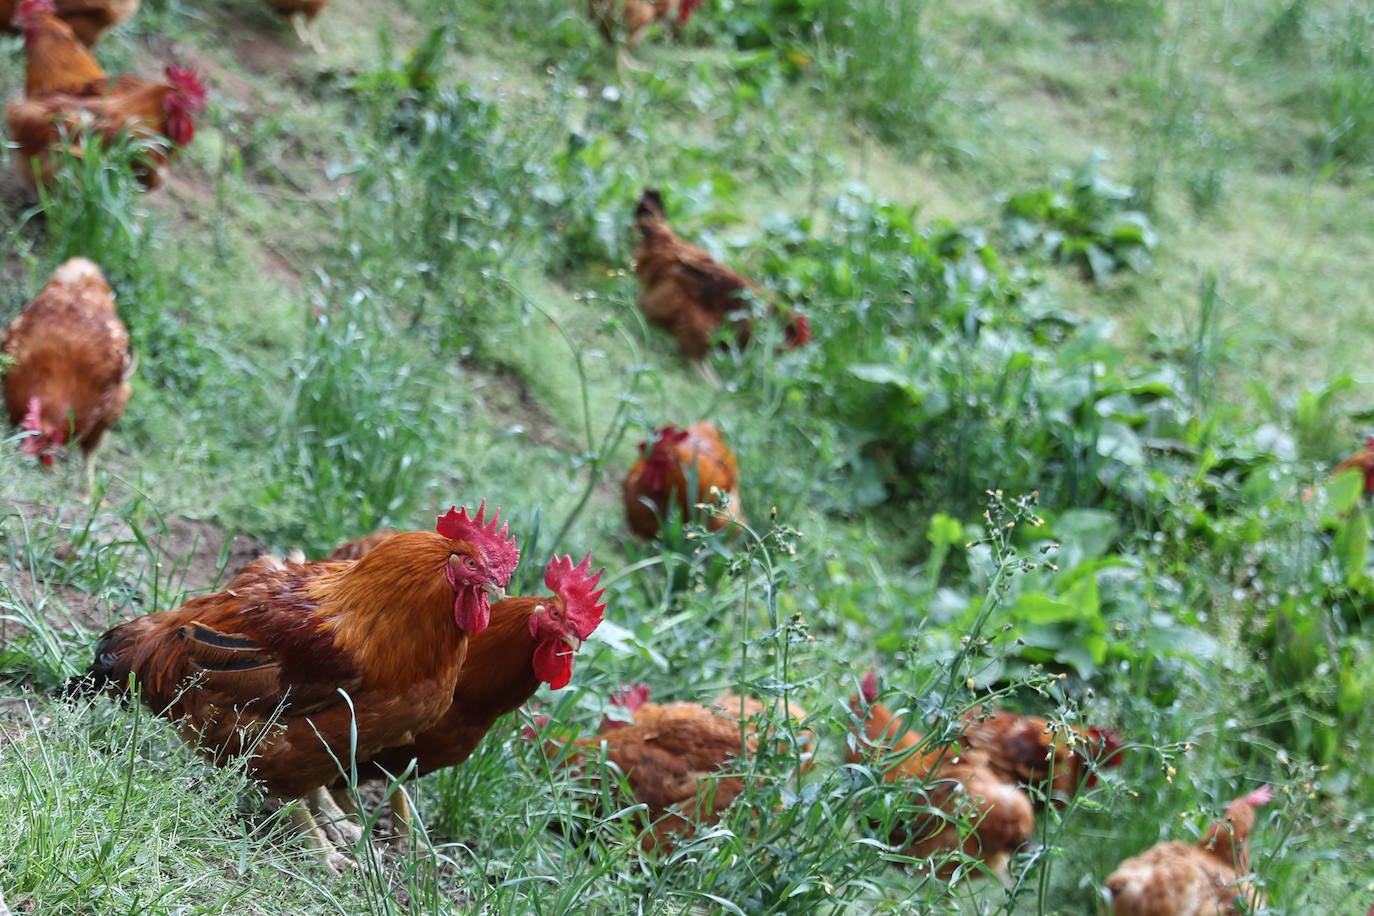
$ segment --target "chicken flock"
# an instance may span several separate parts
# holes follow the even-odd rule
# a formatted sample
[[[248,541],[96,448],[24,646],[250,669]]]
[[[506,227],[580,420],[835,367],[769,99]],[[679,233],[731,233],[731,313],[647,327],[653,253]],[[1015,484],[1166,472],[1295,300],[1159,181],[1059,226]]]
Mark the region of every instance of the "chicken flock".
[[[344,868],[363,832],[349,814],[352,781],[390,784],[394,825],[412,843],[415,815],[401,779],[463,764],[501,718],[525,706],[543,684],[557,691],[572,679],[575,655],[603,620],[605,589],[590,557],[554,556],[546,563],[542,596],[505,595],[521,558],[517,539],[483,501],[474,513],[456,506],[437,517],[433,531],[379,531],[341,546],[323,560],[262,556],[240,569],[220,591],[115,626],[99,638],[89,670],[68,685],[69,694],[103,692],[140,703],[175,724],[185,740],[216,764],[244,758],[252,775],[291,807],[301,834],[332,869]],[[1124,760],[1121,735],[979,705],[944,724],[884,705],[876,673],[868,673],[848,701],[843,764],[908,799],[898,820],[859,819],[892,851],[946,879],[986,874],[1012,885],[1014,856],[1034,846],[1037,822]],[[811,716],[799,706],[725,693],[710,702],[650,703],[645,685],[632,685],[607,698],[608,715],[595,735],[544,734],[540,748],[552,765],[629,796],[645,854],[666,851],[722,817],[752,778],[746,761],[764,754],[798,778],[822,764],[822,743]],[[149,190],[159,187],[174,156],[194,139],[193,118],[206,108],[207,90],[193,69],[169,63],[163,83],[106,74],[89,49],[112,27],[137,13],[138,0],[22,0],[0,4],[0,21],[22,34],[27,66],[24,96],[6,107],[6,124],[19,176],[28,187],[41,190],[69,162],[124,137],[136,142],[129,178]],[[74,444],[83,453],[87,491],[93,488],[95,451],[129,405],[136,362],[109,283],[95,263],[79,256],[61,264],[2,337],[4,402],[23,451],[49,467]],[[675,233],[658,190],[649,188],[634,205],[634,270],[644,319],[672,335],[686,360],[703,368],[714,347],[747,347],[761,321],[772,322],[780,349],[803,347],[811,340],[810,319]],[[1271,791],[1263,786],[1235,799],[1199,842],[1167,841],[1124,861],[1105,881],[1104,895],[1116,914],[1244,913],[1264,906],[1247,854],[1249,834]],[[746,529],[738,462],[715,423],[699,420],[656,428],[622,482],[626,526],[636,537],[653,542],[672,519],[694,522],[729,539]],[[681,28],[703,0],[590,0],[587,12],[607,40],[632,49],[655,21]],[[273,8],[293,18],[304,43],[320,46],[313,25],[326,0],[268,0]],[[1359,471],[1374,491],[1374,441],[1340,467]]]

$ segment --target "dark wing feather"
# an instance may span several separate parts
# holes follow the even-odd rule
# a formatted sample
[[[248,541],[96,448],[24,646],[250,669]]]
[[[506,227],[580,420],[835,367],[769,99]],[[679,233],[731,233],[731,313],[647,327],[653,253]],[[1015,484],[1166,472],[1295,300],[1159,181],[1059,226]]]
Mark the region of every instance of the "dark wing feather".
[[[739,274],[710,257],[705,251],[683,243],[678,250],[677,263],[681,280],[687,286],[688,292],[703,308],[723,318],[731,313],[749,309],[750,283]]]
[[[197,621],[178,629],[176,638],[184,642],[188,673],[194,675],[197,689],[206,693],[217,705],[239,707],[275,708],[280,705],[286,714],[293,716],[314,714],[341,701],[340,689],[353,693],[361,684],[361,676],[354,676],[341,683],[292,683],[283,676],[283,664],[274,652],[248,636],[220,631]]]

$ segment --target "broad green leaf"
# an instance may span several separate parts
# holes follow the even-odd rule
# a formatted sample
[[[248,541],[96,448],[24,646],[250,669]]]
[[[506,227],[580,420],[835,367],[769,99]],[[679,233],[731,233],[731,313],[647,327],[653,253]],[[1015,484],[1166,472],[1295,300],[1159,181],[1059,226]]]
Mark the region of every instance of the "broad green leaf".
[[[1369,551],[1369,525],[1367,515],[1363,508],[1354,508],[1336,529],[1334,544],[1335,552],[1340,561],[1347,586],[1358,587],[1367,579],[1366,567]]]

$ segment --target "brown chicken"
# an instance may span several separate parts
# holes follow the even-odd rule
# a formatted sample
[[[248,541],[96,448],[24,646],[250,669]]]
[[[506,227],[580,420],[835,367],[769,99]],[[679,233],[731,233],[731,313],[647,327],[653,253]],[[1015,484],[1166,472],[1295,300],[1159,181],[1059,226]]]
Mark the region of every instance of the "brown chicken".
[[[1341,475],[1358,471],[1361,476],[1364,495],[1374,494],[1374,436],[1369,436],[1362,447],[1333,467],[1330,476],[1333,480]],[[1314,484],[1305,488],[1302,493],[1303,503],[1309,503],[1318,493],[1318,485]]]
[[[339,761],[368,758],[435,725],[450,706],[470,635],[482,633],[490,620],[489,592],[501,592],[519,561],[519,550],[496,512],[487,524],[484,503],[473,518],[455,508],[439,518],[434,532],[417,531],[394,535],[357,561],[291,563],[259,561],[249,565],[220,592],[199,597],[174,610],[151,614],[111,629],[102,636],[87,678],[93,687],[124,696],[133,687],[145,706],[179,725],[184,738],[218,764],[246,754],[250,772],[280,798],[308,798],[319,810],[330,810],[324,788],[339,777]],[[332,868],[341,860],[306,810],[293,811],[312,846],[323,851]]]
[[[1061,808],[1086,780],[1089,787],[1096,782],[1095,767],[1118,766],[1123,762],[1121,737],[1117,733],[1096,727],[1055,726],[1043,718],[975,706],[962,719],[964,734],[958,739],[961,747],[981,753],[989,766],[1004,779],[1027,788],[1039,809],[1047,798]]]
[[[877,767],[888,785],[910,785],[914,808],[909,822],[891,830],[888,840],[910,857],[929,860],[936,873],[948,880],[960,870],[961,859],[980,861],[1005,884],[1010,885],[1009,861],[1014,852],[1031,841],[1034,831],[1034,810],[1028,794],[996,772],[981,753],[952,746],[932,746],[878,701],[877,675],[870,671],[863,680],[861,693],[850,700],[858,722],[847,755],[848,763]],[[941,814],[925,813],[936,808]]]
[[[661,522],[668,517],[670,502],[674,503],[685,518],[693,514],[695,506],[713,504],[712,489],[729,496],[729,513],[711,511],[704,521],[711,531],[724,529],[735,523],[748,524],[740,508],[737,461],[715,425],[709,421],[697,421],[684,430],[672,424],[656,429],[653,443],[640,442],[640,459],[632,466],[623,483],[623,498],[628,526],[635,534],[651,540],[659,535]],[[689,479],[694,474],[695,486],[689,507]]]
[[[646,684],[638,683],[621,687],[611,695],[609,708],[601,723],[601,733],[630,724],[653,725],[666,707],[649,702],[649,689]],[[757,734],[761,725],[767,727],[768,710],[762,702],[753,697],[726,692],[715,698],[709,705],[710,710],[735,723],[744,722],[748,733]],[[801,727],[808,717],[807,712],[797,704],[788,702],[783,707],[793,723],[792,736],[802,772],[808,771],[814,761],[818,738],[810,728]],[[779,753],[791,753],[792,745],[783,740],[779,745]]]
[[[544,597],[511,597],[492,606],[490,627],[469,637],[466,660],[457,678],[450,708],[434,726],[416,734],[411,742],[386,749],[358,766],[359,781],[384,779],[402,774],[413,760],[417,777],[466,761],[499,717],[520,708],[544,682],[554,691],[569,684],[574,654],[602,621],[605,605],[600,600],[605,590],[596,588],[604,569],[590,573],[590,553],[575,567],[570,557],[554,558],[546,569],[544,581],[551,594]],[[393,814],[399,828],[407,835],[414,820],[403,790],[392,794]]]
[[[20,441],[20,448],[50,467],[61,447],[73,441],[80,446],[86,467],[88,492],[93,486],[94,454],[104,436],[123,413],[132,391],[129,379],[136,363],[130,358],[128,330],[117,316],[112,292],[98,266],[86,258],[73,258],[61,264],[35,299],[10,323],[0,344],[0,352],[14,361],[4,372],[2,383],[5,405],[11,421],[31,434]]]
[[[661,195],[654,189],[645,189],[635,212],[635,225],[641,237],[634,251],[634,268],[640,287],[639,306],[649,322],[672,332],[686,358],[699,364],[709,352],[712,339],[727,322],[738,345],[747,345],[752,332],[751,299],[763,297],[757,285],[713,259],[704,249],[680,239],[667,221]],[[770,310],[785,322],[785,346],[792,350],[810,341],[811,333],[807,317],[789,310],[781,312],[775,307]]]
[[[167,83],[151,83],[126,74],[114,79],[99,76],[80,84],[69,82],[85,72],[40,79],[40,83],[61,82],[59,89],[28,92],[25,99],[12,101],[6,108],[6,125],[11,144],[16,147],[15,166],[21,178],[30,189],[49,184],[63,155],[80,158],[92,136],[106,146],[117,137],[129,136],[138,144],[133,170],[144,188],[160,187],[168,164],[177,150],[188,145],[194,137],[193,116],[205,109],[206,95],[203,83],[192,70],[172,65],[166,68]],[[30,83],[34,83],[34,53],[30,54]]]
[[[701,6],[704,0],[590,0],[588,7],[589,15],[607,43],[618,46],[618,66],[634,66],[627,52],[637,45],[652,24],[660,21],[668,23],[673,30],[679,30],[687,24],[697,7]],[[622,35],[624,40],[622,46],[618,41]]]
[[[268,5],[276,12],[289,19],[300,41],[318,53],[325,50],[318,33],[316,19],[329,0],[267,0]]]
[[[740,775],[741,741],[740,698],[727,693],[709,705],[689,702],[658,704],[647,702],[647,688],[625,688],[611,698],[633,721],[606,720],[599,735],[574,740],[570,752],[559,760],[563,766],[585,773],[602,757],[617,768],[636,803],[646,806],[643,815],[648,826],[639,844],[644,851],[671,851],[677,836],[689,833],[694,825],[715,824],[744,788],[744,779]],[[759,720],[749,710],[763,710],[756,700],[745,700],[744,746],[750,755],[757,750]],[[807,713],[791,703],[787,711],[800,723]],[[802,728],[797,735],[809,735],[814,749],[814,735]],[[560,756],[554,748],[545,746],[551,757]],[[802,762],[802,770],[809,766],[809,752]]]
[[[1267,804],[1273,797],[1269,786],[1264,786],[1228,803],[1224,819],[1211,824],[1205,836],[1194,845],[1179,841],[1164,842],[1122,862],[1105,883],[1115,916],[1222,916],[1257,911],[1265,905],[1264,895],[1245,877],[1250,874],[1248,840],[1255,821],[1255,808]]]
[[[1364,490],[1365,494],[1374,494],[1374,435],[1367,438],[1363,447],[1336,465],[1331,472],[1333,477],[1339,474],[1350,471],[1358,471],[1363,475]]]
[[[398,533],[395,528],[385,528],[359,538],[346,542],[333,550],[325,559],[330,560],[354,560],[362,557],[384,541],[389,539]]]
[[[53,0],[20,0],[16,20],[23,36],[26,61],[26,96],[32,98],[59,91],[81,92],[106,79],[106,74],[84,44],[79,40],[70,24],[57,16]]]
[[[112,27],[133,16],[139,7],[139,0],[56,0],[54,13],[70,27],[76,38],[88,47],[94,47]],[[14,24],[16,5],[15,0],[0,0],[0,29],[17,32],[22,30]]]

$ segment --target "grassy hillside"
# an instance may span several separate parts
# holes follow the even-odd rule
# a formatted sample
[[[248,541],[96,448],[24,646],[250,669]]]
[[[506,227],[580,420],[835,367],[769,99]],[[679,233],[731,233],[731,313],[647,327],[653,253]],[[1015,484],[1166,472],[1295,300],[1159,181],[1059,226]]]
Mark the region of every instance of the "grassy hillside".
[[[1368,427],[1374,167],[1374,12],[1346,0],[1182,2],[711,0],[678,37],[658,30],[634,52],[646,69],[621,71],[577,3],[331,2],[318,21],[327,51],[313,54],[258,0],[211,5],[149,0],[96,50],[106,70],[152,76],[179,60],[206,74],[211,103],[163,191],[139,194],[118,150],[69,168],[36,205],[8,174],[0,185],[1,321],[17,313],[65,257],[91,256],[109,275],[140,360],[130,406],[100,454],[95,494],[84,496],[79,458],[46,472],[0,441],[0,828],[0,889],[12,908],[45,913],[852,912],[1100,913],[1102,881],[1121,860],[1164,838],[1195,839],[1231,798],[1267,782],[1278,790],[1254,833],[1254,867],[1274,913],[1363,913],[1374,897],[1374,780],[1360,763],[1374,747],[1369,510],[1357,476],[1326,479]],[[787,751],[750,756],[744,802],[667,857],[640,856],[634,812],[596,805],[598,789],[547,765],[524,713],[500,722],[470,761],[413,785],[434,850],[391,851],[338,878],[307,856],[240,767],[209,768],[160,720],[101,701],[64,706],[47,693],[85,665],[103,628],[209,590],[262,548],[315,555],[383,525],[429,529],[436,512],[485,499],[500,506],[526,551],[512,592],[535,593],[549,553],[592,554],[607,570],[607,622],[580,653],[570,687],[535,698],[555,734],[591,733],[618,683],[647,681],[657,699],[708,700],[727,688],[804,705],[820,741],[818,765],[798,779]],[[884,842],[884,827],[912,814],[911,796],[844,762],[850,698],[866,670],[880,671],[887,701],[936,733],[961,711],[985,701],[1123,732],[1129,753],[1068,807],[1045,814],[1008,890],[992,879],[941,882]],[[636,310],[630,214],[644,187],[660,188],[676,228],[811,317],[813,345],[779,353],[782,331],[762,320],[753,347],[714,354],[709,385]],[[712,418],[738,454],[747,527],[733,538],[680,529],[648,546],[625,531],[619,482],[654,427]],[[9,38],[0,83],[7,99],[23,92],[23,46]],[[384,833],[389,814],[374,790],[362,797],[364,817]]]

